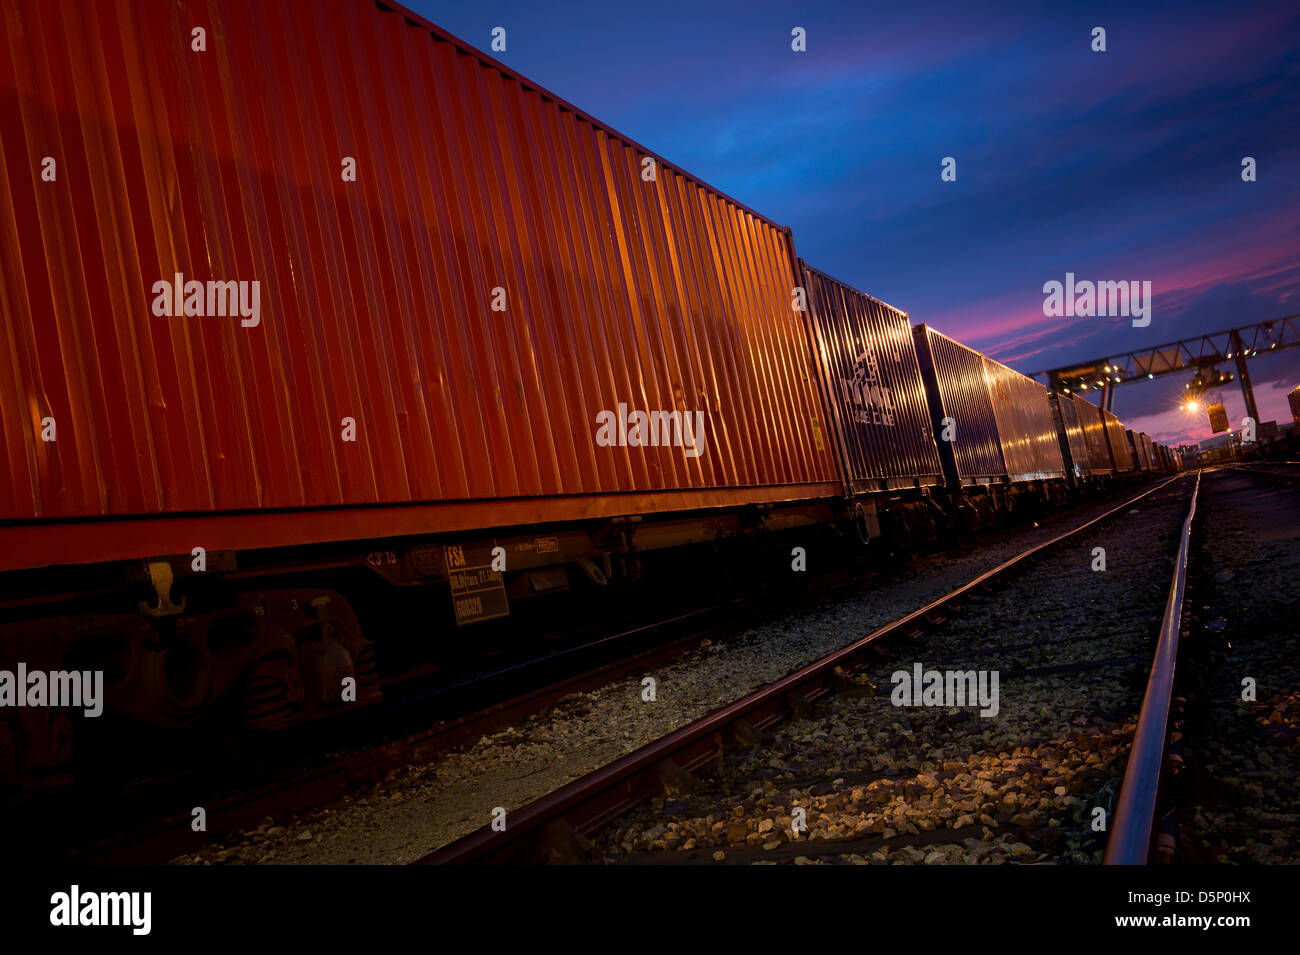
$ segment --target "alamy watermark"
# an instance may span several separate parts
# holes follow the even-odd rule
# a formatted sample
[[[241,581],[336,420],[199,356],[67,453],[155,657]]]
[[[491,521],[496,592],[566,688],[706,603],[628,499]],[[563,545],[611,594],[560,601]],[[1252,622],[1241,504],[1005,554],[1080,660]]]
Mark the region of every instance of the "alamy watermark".
[[[705,415],[703,411],[628,411],[628,406],[620,401],[616,411],[602,410],[596,416],[596,443],[602,447],[682,447],[686,457],[697,458],[705,452]]]
[[[0,668],[0,707],[52,707],[83,708],[84,716],[92,718],[100,716],[103,711],[103,671],[56,671],[28,670],[26,664],[19,662],[15,671]]]
[[[948,671],[926,670],[920,662],[914,664],[912,671],[894,671],[890,678],[895,687],[891,693],[891,703],[895,706],[940,706],[948,708],[979,705],[981,717],[996,717],[999,711],[999,671],[993,670]]]
[[[1150,281],[1075,281],[1075,274],[1067,271],[1064,283],[1052,280],[1043,285],[1044,300],[1043,312],[1046,317],[1131,317],[1133,327],[1148,327],[1151,319],[1152,289]]]
[[[154,296],[152,311],[154,315],[171,317],[240,316],[242,327],[257,327],[260,323],[260,281],[185,281],[183,273],[175,273],[173,281],[159,280],[152,285]]]
[[[151,892],[145,891],[83,891],[79,885],[73,884],[67,892],[56,892],[51,897],[50,925],[58,927],[98,926],[115,926],[130,927],[133,935],[142,936],[151,933]]]

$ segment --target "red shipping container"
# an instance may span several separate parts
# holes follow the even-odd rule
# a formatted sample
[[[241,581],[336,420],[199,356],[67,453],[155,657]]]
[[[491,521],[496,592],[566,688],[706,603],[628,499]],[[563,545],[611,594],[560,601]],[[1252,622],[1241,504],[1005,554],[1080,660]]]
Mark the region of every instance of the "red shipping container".
[[[320,4],[9,0],[0,25],[0,255],[4,356],[0,363],[0,569],[182,553],[436,532],[839,495],[838,470],[808,345],[807,317],[791,309],[795,262],[790,234],[409,12],[360,1]],[[240,315],[175,315],[174,276],[203,284],[185,306],[232,311],[224,295],[239,291]],[[657,411],[658,446],[634,446],[622,423]],[[599,415],[614,421],[612,447],[597,443]],[[697,447],[674,421],[703,423]]]

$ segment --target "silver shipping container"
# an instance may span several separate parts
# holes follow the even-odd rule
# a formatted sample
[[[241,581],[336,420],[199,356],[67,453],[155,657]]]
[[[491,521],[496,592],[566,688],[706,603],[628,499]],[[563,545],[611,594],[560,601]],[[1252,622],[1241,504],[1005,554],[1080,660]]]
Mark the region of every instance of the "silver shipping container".
[[[1011,481],[1043,480],[1064,477],[1065,467],[1049,405],[1045,386],[985,356],[984,364],[991,402],[997,422],[1004,461]]]
[[[1106,426],[1107,437],[1110,444],[1113,462],[1117,473],[1130,472],[1134,470],[1134,459],[1132,449],[1127,439],[1126,431],[1120,421],[1112,412],[1102,410]]]
[[[1067,472],[1074,480],[1085,479],[1091,476],[1091,470],[1088,452],[1079,411],[1071,395],[1051,393],[1048,397],[1058,435],[1058,440]]]
[[[1091,472],[1094,477],[1114,474],[1114,464],[1110,445],[1107,439],[1105,418],[1100,407],[1077,395],[1069,396],[1075,406],[1081,424]]]
[[[930,415],[907,314],[800,262],[831,416],[839,437],[848,487],[855,493],[939,484],[943,477],[931,425]]]
[[[952,485],[1003,482],[1009,479],[998,434],[998,424],[990,399],[982,355],[922,324],[913,329],[917,356],[926,389],[940,458],[947,481]]]

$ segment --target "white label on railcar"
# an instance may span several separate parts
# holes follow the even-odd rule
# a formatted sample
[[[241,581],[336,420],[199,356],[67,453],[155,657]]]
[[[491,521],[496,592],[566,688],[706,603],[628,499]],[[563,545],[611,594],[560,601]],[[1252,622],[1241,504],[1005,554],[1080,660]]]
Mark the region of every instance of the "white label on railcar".
[[[482,542],[462,545],[448,545],[444,547],[444,561],[451,589],[454,610],[458,626],[508,616],[510,612],[502,572],[493,568],[493,542]]]

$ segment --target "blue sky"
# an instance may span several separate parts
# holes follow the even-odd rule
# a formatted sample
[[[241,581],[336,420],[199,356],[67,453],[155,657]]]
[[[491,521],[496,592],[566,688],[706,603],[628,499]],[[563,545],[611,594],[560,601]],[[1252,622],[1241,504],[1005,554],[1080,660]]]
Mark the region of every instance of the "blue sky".
[[[664,3],[638,4],[411,1],[409,7],[478,48],[488,50],[493,26],[507,28],[507,50],[495,57],[718,188],[794,230],[797,251],[809,262],[1025,372],[1300,312],[1300,7],[1287,3],[1065,4]],[[1154,297],[1151,326],[1138,330],[1125,318],[1046,318],[1042,285],[1069,272],[1084,280],[1151,280]],[[1185,380],[1180,376],[1118,389],[1115,411],[1166,442],[1209,437],[1206,417],[1176,410]],[[1286,391],[1300,383],[1299,349],[1256,359],[1252,367],[1262,419],[1286,419]],[[1235,421],[1245,413],[1234,385],[1220,394]],[[795,25],[807,29],[807,53],[792,53],[789,34]],[[1258,181],[1241,182],[1243,156],[1257,159]],[[1097,25],[1106,29],[1107,52],[1093,53],[1091,33]],[[940,181],[944,156],[956,158],[957,182]]]

